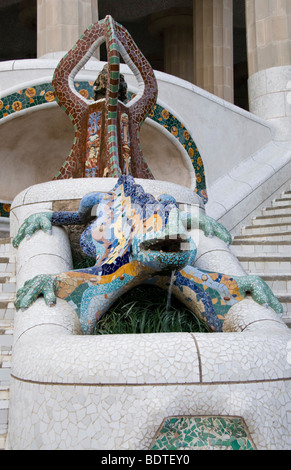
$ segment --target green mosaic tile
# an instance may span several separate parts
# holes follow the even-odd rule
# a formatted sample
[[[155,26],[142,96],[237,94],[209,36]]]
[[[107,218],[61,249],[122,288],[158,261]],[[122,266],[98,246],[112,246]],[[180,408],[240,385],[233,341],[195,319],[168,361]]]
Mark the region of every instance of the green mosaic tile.
[[[160,105],[156,104],[153,109],[149,116],[152,119],[156,122],[160,124],[170,132],[181,144],[187,152],[190,158],[194,168],[196,175],[196,179],[197,191],[202,198],[207,201],[206,185],[204,165],[201,156],[195,143],[190,134],[183,124],[174,116],[167,110]]]
[[[3,96],[0,100],[0,119],[9,115],[20,111],[24,109],[30,108],[38,105],[54,101],[55,97],[54,98],[53,88],[51,82],[25,88],[6,96]]]
[[[7,217],[7,219],[10,215],[10,209],[11,205],[8,203],[4,202],[0,202],[0,217]]]
[[[170,417],[165,419],[160,428],[149,450],[244,450],[255,450],[255,446],[251,439],[246,425],[243,419],[239,417],[205,416],[184,416],[180,417]]]

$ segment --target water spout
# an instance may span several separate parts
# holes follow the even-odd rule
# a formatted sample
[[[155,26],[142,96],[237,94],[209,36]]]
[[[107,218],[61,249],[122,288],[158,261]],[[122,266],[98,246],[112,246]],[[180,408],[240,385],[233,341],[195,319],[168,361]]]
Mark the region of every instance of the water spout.
[[[167,297],[166,310],[166,314],[168,313],[171,306],[172,287],[173,286],[175,271],[172,271],[170,279],[170,282]]]

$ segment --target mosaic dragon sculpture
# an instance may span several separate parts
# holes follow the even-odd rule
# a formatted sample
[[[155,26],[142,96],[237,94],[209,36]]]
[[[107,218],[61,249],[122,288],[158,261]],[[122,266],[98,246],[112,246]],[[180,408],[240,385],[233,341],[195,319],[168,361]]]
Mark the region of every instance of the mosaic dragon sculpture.
[[[201,271],[195,267],[196,246],[188,230],[194,226],[202,230],[206,236],[217,236],[227,243],[231,243],[231,236],[223,226],[203,213],[196,215],[179,210],[176,200],[171,195],[161,195],[158,200],[136,183],[134,178],[153,179],[151,172],[142,153],[139,141],[140,127],[156,101],[157,93],[157,83],[152,69],[125,29],[109,16],[87,29],[76,45],[62,59],[55,72],[53,80],[56,99],[72,120],[76,132],[71,153],[54,179],[112,176],[117,178],[116,184],[110,193],[93,192],[84,196],[77,212],[46,212],[32,215],[25,220],[13,241],[14,248],[26,237],[31,237],[39,228],[49,233],[53,226],[78,225],[88,225],[82,234],[80,244],[85,254],[96,261],[94,266],[51,275],[39,275],[25,283],[17,293],[15,304],[17,309],[26,309],[42,294],[48,305],[55,305],[57,297],[67,300],[75,309],[80,319],[82,329],[85,334],[92,334],[98,321],[120,295],[138,285],[147,281],[168,290],[171,278],[173,294],[177,297],[214,331],[222,331],[224,318],[231,306],[243,299],[250,292],[256,302],[268,305],[278,313],[282,313],[282,307],[265,282],[256,276],[235,277],[220,273]],[[73,78],[102,40],[107,45],[108,65],[102,72],[107,87],[105,97],[93,102],[86,100],[73,89]],[[140,86],[137,96],[127,104],[120,101],[119,52],[136,75]],[[97,207],[97,218],[92,221],[92,210]]]
[[[132,175],[138,178],[154,179],[146,162],[140,145],[139,136],[140,128],[156,101],[158,89],[156,79],[152,68],[137,46],[128,32],[123,26],[113,20],[110,15],[106,18],[90,26],[84,33],[76,44],[61,60],[54,73],[53,84],[56,100],[71,119],[75,132],[74,143],[69,155],[54,179],[94,177],[118,177],[123,173],[125,167],[129,167]],[[102,42],[106,42],[108,61],[106,69],[107,77],[107,85],[105,97],[92,102],[75,91],[73,79],[92,53]],[[136,97],[125,105],[120,99],[120,54],[134,72],[139,84],[139,90]]]
[[[270,305],[277,313],[281,312],[281,305],[263,280],[255,276],[234,277],[219,273],[202,271],[195,267],[196,245],[187,231],[187,227],[199,227],[207,236],[217,236],[227,243],[231,241],[230,235],[224,227],[213,219],[203,214],[198,216],[180,211],[174,197],[165,194],[160,196],[159,201],[137,184],[132,176],[122,175],[110,193],[93,192],[84,196],[77,212],[45,212],[32,215],[25,220],[13,241],[14,248],[26,237],[31,237],[37,229],[42,229],[46,232],[51,232],[53,226],[78,225],[90,222],[93,207],[97,206],[97,217],[82,234],[80,243],[84,252],[88,257],[96,259],[96,264],[92,267],[74,270],[54,275],[39,275],[25,283],[23,287],[18,291],[15,303],[16,309],[26,309],[41,294],[48,305],[54,305],[57,297],[64,299],[74,307],[80,319],[82,329],[85,334],[93,333],[97,322],[119,296],[135,286],[148,281],[168,290],[170,278],[173,272],[173,293],[207,325],[211,331],[222,331],[224,318],[231,306],[243,299],[248,291],[258,303]]]

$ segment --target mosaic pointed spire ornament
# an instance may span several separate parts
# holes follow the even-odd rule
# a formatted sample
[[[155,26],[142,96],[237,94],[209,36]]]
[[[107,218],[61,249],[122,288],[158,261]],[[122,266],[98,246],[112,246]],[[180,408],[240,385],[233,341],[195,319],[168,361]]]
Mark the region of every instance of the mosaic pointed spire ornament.
[[[56,101],[69,116],[74,126],[75,133],[74,142],[69,155],[54,179],[93,177],[117,177],[124,173],[140,178],[154,179],[143,155],[139,139],[140,128],[156,102],[157,94],[157,84],[153,70],[125,28],[113,20],[110,15],[106,18],[92,25],[87,29],[73,48],[63,57],[55,71],[53,79],[53,84]],[[78,72],[90,58],[99,45],[106,42],[108,62],[105,97],[93,102],[80,95],[74,87],[74,78]],[[121,101],[119,92],[121,83],[120,64],[120,55],[132,70],[139,84],[139,91],[135,97],[126,104]]]

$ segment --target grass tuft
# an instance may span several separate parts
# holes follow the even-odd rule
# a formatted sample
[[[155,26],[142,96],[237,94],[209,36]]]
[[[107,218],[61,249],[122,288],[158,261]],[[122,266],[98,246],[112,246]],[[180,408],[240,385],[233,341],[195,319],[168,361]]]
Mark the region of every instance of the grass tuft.
[[[193,312],[186,308],[182,303],[172,296],[170,306],[167,310],[167,292],[157,287],[147,286],[139,286],[124,294],[118,299],[107,313],[101,318],[96,327],[95,334],[99,335],[110,334],[132,334],[151,333],[174,332],[208,332],[207,326],[196,317]]]

